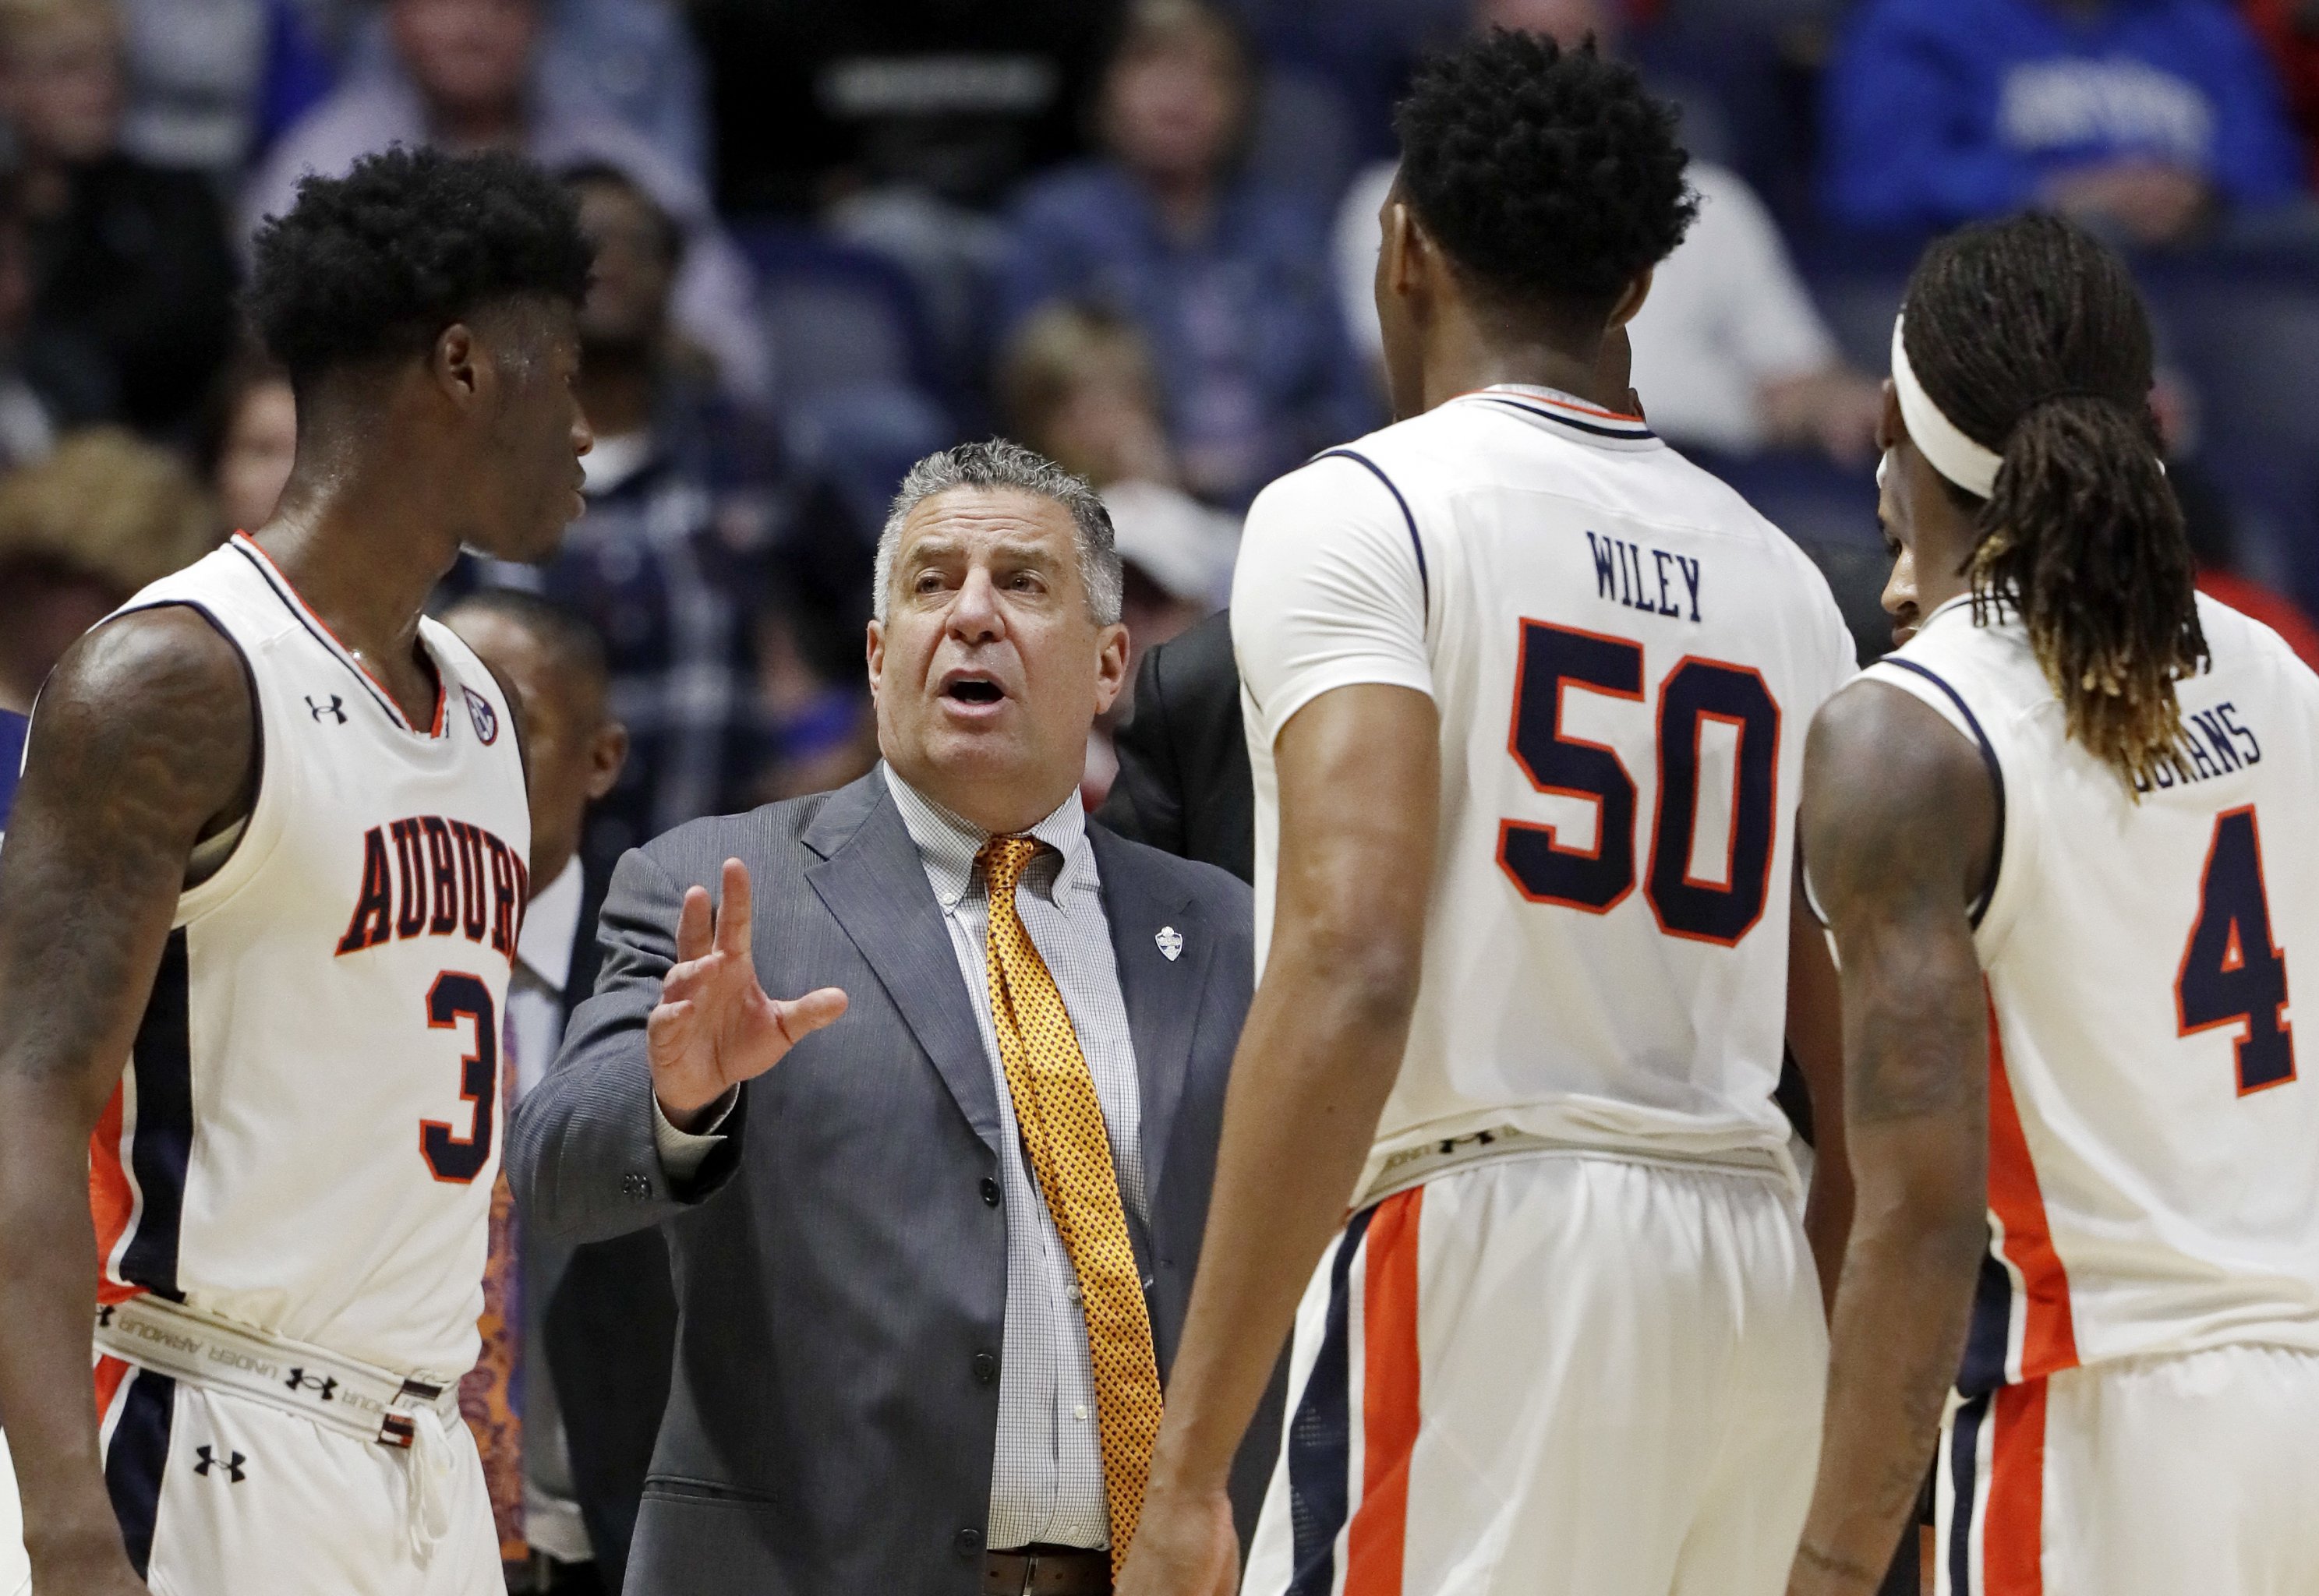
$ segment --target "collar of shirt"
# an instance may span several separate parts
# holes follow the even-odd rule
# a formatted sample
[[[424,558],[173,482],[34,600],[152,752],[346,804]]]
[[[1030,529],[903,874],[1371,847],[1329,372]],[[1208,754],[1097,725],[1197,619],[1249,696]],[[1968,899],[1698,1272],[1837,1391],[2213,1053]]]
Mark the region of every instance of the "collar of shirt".
[[[992,835],[917,791],[887,765],[880,765],[883,775],[945,912],[955,909],[975,886],[977,855]],[[1092,869],[1092,851],[1087,842],[1084,810],[1076,789],[1052,811],[1026,834],[1045,846],[1024,875],[1023,885],[1051,901],[1057,901]]]
[[[583,871],[578,857],[573,858],[551,883],[535,894],[527,910],[519,933],[517,958],[532,978],[560,995],[570,974],[573,950],[578,934],[583,892]]]

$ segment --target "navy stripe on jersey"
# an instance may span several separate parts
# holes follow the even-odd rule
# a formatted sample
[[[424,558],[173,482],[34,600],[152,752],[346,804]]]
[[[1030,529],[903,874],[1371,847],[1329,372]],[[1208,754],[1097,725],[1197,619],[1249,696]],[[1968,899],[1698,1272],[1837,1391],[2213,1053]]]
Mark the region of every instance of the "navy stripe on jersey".
[[[1959,1394],[1968,1398],[1983,1395],[2006,1384],[2011,1330],[2013,1290],[2010,1273],[1996,1253],[1995,1239],[1991,1237],[1984,1252],[1977,1281],[1965,1347],[1955,1385]]]
[[[1415,555],[1422,596],[1430,618],[1430,579],[1425,554],[1415,519],[1404,497],[1388,475],[1370,459],[1349,448],[1340,447],[1324,451],[1314,458],[1341,457],[1356,462],[1372,473],[1392,493],[1404,518]]]
[[[1960,1406],[1952,1421],[1949,1465],[1953,1492],[1950,1536],[1944,1554],[1947,1560],[1948,1587],[1954,1596],[1968,1596],[1975,1590],[1972,1553],[1972,1527],[1979,1481],[1979,1442],[1981,1430],[1988,1420],[1994,1397],[1985,1393]]]
[[[1528,416],[1553,422],[1589,435],[1620,442],[1635,442],[1654,439],[1656,436],[1647,426],[1639,422],[1605,425],[1581,419],[1556,410],[1523,401],[1504,394],[1484,392],[1472,397],[1512,410]]]
[[[126,1376],[129,1385],[104,1461],[104,1480],[130,1563],[140,1580],[148,1576],[160,1494],[171,1436],[176,1384],[174,1379],[141,1368],[132,1368]]]
[[[248,561],[304,630],[319,643],[359,681],[366,694],[403,730],[416,730],[400,709],[334,639],[314,623],[294,594],[289,591],[260,556],[238,538],[226,546]]]
[[[1334,1585],[1334,1543],[1349,1517],[1350,1450],[1349,1270],[1376,1209],[1360,1211],[1349,1221],[1331,1263],[1330,1294],[1323,1336],[1301,1399],[1287,1425],[1286,1446],[1294,1548],[1292,1576],[1286,1596],[1328,1596]]]
[[[1960,711],[1977,743],[1994,789],[1996,815],[1996,834],[1986,877],[1970,911],[1970,922],[1977,928],[1993,898],[2001,866],[2006,833],[2006,791],[2002,771],[1994,748],[1964,699],[1938,674],[1913,661],[1890,654],[1881,663],[1908,671],[1935,684]]]
[[[136,1231],[121,1255],[120,1274],[123,1279],[174,1301],[183,1301],[177,1274],[183,1204],[193,1130],[189,1029],[189,967],[186,930],[181,927],[169,934],[131,1052],[135,1116],[130,1162],[140,1196]]]

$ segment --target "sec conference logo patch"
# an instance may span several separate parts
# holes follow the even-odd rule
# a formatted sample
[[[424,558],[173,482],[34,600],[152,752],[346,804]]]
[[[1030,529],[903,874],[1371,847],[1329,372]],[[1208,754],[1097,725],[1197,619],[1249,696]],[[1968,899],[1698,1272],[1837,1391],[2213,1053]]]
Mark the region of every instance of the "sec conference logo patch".
[[[496,711],[489,701],[471,689],[463,688],[472,721],[480,741],[487,746],[495,743],[500,728]]]

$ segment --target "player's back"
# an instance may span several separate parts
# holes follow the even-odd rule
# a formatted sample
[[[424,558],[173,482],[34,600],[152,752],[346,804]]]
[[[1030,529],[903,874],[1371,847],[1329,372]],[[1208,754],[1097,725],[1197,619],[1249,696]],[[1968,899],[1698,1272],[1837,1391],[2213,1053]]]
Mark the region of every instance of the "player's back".
[[[422,620],[420,637],[439,681],[433,725],[411,726],[252,542],[239,537],[137,597],[129,609],[182,603],[200,609],[242,656],[254,703],[259,779],[251,814],[221,866],[184,893],[127,1069],[92,1137],[91,1183],[105,1303],[149,1294],[391,1370],[455,1375],[474,1361],[490,1191],[498,1167],[500,1020],[525,898],[529,829],[522,771],[506,701],[486,666],[445,627]]]
[[[1443,792],[1421,985],[1406,1054],[1363,1186],[1377,1192],[1421,1177],[1446,1143],[1508,1130],[1580,1147],[1689,1158],[1770,1154],[1788,1134],[1772,1098],[1782,1057],[1791,871],[1804,726],[1852,669],[1851,645],[1823,579],[1800,552],[1726,486],[1667,448],[1641,424],[1539,389],[1500,387],[1468,395],[1321,458],[1272,487],[1254,509],[1235,592],[1235,640],[1253,678],[1246,706],[1257,786],[1259,941],[1268,941],[1278,817],[1270,744],[1288,717],[1332,683],[1330,658],[1371,646],[1288,613],[1275,619],[1246,601],[1273,584],[1318,583],[1313,610],[1327,609],[1331,587],[1357,587],[1400,634],[1401,674],[1364,667],[1358,680],[1396,680],[1431,694],[1439,711]]]
[[[1999,789],[1999,853],[1975,930],[1992,1011],[1990,1249],[1962,1385],[1969,1392],[2088,1362],[2248,1340],[2319,1349],[2319,1085],[2300,1079],[2288,1005],[2298,961],[2319,947],[2319,840],[2311,812],[2319,776],[2319,681],[2269,629],[2204,596],[2197,601],[2212,666],[2178,686],[2184,729],[2171,762],[2138,791],[2065,735],[2064,713],[2017,620],[1997,612],[1977,626],[1969,599],[1936,609],[1907,646],[1870,672],[1931,706],[1985,750]]]

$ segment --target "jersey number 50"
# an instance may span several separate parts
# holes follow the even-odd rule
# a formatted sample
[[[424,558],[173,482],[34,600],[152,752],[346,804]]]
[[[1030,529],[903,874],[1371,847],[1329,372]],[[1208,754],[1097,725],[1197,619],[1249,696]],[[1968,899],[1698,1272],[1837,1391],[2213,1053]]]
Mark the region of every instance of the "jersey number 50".
[[[1737,944],[1762,917],[1768,888],[1776,816],[1775,790],[1781,712],[1759,673],[1749,668],[1690,655],[1674,668],[1657,688],[1656,798],[1645,893],[1662,930],[1667,934],[1726,945]],[[1631,640],[1524,620],[1510,741],[1512,756],[1539,792],[1593,800],[1598,810],[1593,846],[1584,851],[1561,844],[1552,825],[1504,820],[1501,827],[1499,862],[1527,898],[1604,914],[1627,898],[1636,880],[1638,787],[1622,761],[1608,745],[1566,735],[1562,724],[1565,692],[1573,688],[1641,703],[1644,648]],[[1701,748],[1710,722],[1728,725],[1737,735],[1731,792],[1709,798],[1728,804],[1728,861],[1720,881],[1694,877],[1691,866],[1701,804]]]
[[[2184,951],[2176,987],[2179,1032],[2183,1037],[2221,1026],[2244,1026],[2234,1043],[2240,1096],[2295,1080],[2296,1070],[2291,1029],[2284,1015],[2288,998],[2286,959],[2274,943],[2255,811],[2250,805],[2218,815],[2202,880],[2198,912]]]

